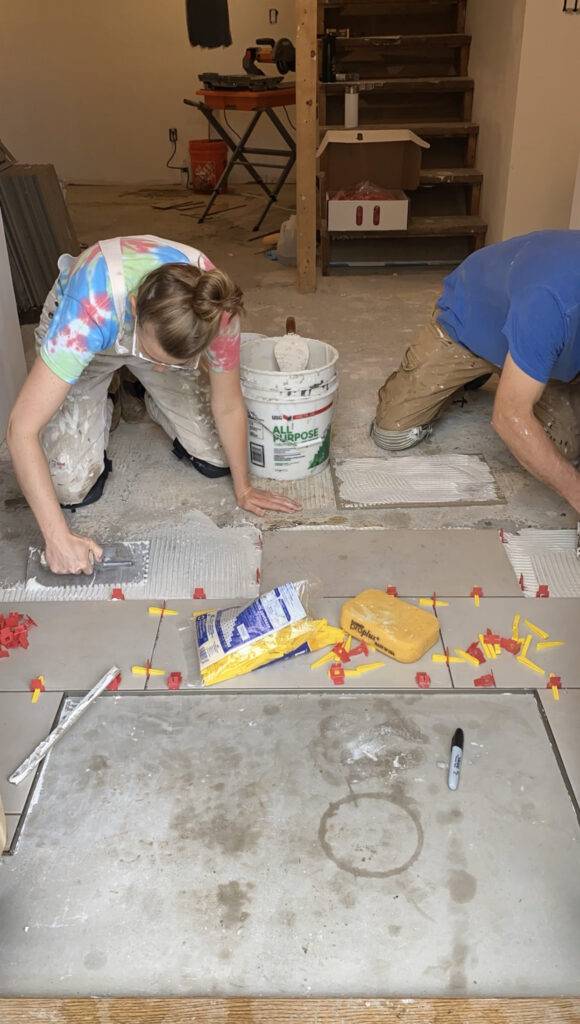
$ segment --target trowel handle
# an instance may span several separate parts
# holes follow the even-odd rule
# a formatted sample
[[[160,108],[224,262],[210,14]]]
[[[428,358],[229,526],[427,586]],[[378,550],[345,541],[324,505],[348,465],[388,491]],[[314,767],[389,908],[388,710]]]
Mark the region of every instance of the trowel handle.
[[[291,316],[286,318],[286,324],[285,328],[286,334],[297,334],[296,323],[295,317]]]

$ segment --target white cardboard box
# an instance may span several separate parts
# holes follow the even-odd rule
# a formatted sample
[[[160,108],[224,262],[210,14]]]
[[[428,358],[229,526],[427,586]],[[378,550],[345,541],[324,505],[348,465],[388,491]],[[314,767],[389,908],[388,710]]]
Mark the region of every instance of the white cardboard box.
[[[325,177],[328,231],[370,232],[375,231],[406,230],[408,224],[409,200],[403,189],[415,190],[419,184],[422,148],[429,148],[429,144],[408,129],[377,130],[361,129],[339,129],[326,132],[317,154]],[[368,182],[392,194],[392,198],[378,200],[334,199],[333,193],[353,190],[362,182]]]
[[[378,200],[362,200],[338,199],[328,198],[328,229],[332,231],[369,231],[406,230],[408,222],[409,199],[402,190],[390,190],[394,193],[392,198]]]

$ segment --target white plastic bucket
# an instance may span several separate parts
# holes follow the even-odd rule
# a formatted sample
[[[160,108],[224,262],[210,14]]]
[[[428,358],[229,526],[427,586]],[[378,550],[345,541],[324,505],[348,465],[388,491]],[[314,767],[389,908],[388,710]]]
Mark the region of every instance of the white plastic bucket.
[[[333,347],[321,341],[306,338],[310,353],[309,365],[305,371],[287,373],[278,370],[274,354],[274,345],[280,339],[246,334],[242,339],[241,360],[241,385],[248,412],[249,426],[249,459],[251,472],[258,477],[288,480],[302,479],[322,472],[328,466],[332,423],[338,387],[337,363],[338,353]]]

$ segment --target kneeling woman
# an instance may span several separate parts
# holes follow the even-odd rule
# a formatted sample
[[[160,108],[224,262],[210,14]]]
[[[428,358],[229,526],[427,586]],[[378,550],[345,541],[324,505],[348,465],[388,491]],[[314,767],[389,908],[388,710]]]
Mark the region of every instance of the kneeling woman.
[[[18,481],[43,534],[48,565],[56,573],[90,572],[93,560],[102,557],[99,545],[92,539],[71,533],[61,509],[94,502],[100,495],[111,464],[105,455],[113,411],[107,389],[116,370],[125,365],[144,386],[147,411],[173,440],[175,452],[208,478],[231,474],[237,502],[243,508],[258,515],[269,509],[293,512],[298,507],[293,501],[251,487],[247,457],[247,418],[239,377],[241,290],[197,249],[151,236],[117,238],[97,243],[77,257],[60,257],[58,278],[46,301],[37,333],[38,356],[12,410],[8,433],[8,444]]]

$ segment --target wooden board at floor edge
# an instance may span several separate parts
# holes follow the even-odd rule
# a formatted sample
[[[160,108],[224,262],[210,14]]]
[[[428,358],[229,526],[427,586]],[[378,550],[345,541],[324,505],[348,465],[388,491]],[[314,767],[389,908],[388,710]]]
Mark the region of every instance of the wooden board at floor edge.
[[[580,998],[492,999],[360,999],[188,998],[94,998],[51,999],[0,998],[0,1021],[4,1024],[28,1024],[40,1020],[45,1024],[125,1024],[289,1024],[295,1020],[311,1024],[446,1024],[573,1024],[580,1024]]]

